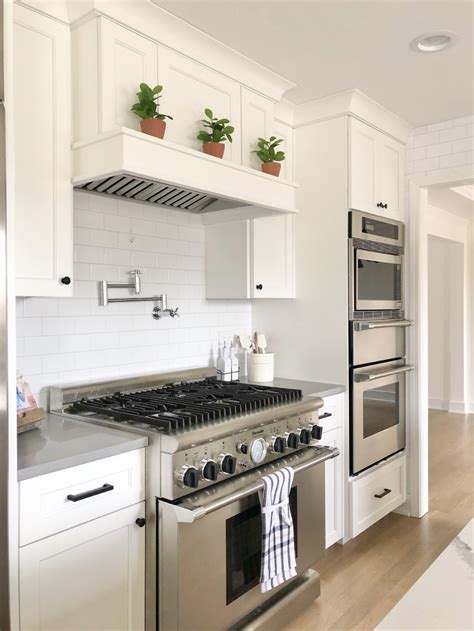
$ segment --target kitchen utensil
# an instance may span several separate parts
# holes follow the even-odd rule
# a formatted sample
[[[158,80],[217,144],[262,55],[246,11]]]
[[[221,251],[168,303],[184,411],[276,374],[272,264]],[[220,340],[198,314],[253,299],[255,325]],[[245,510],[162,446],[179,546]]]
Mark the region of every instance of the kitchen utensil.
[[[257,331],[254,332],[253,341],[254,349],[254,353],[258,353],[258,335]]]
[[[267,343],[265,335],[262,333],[263,334],[258,334],[258,352],[264,354],[265,354],[266,349],[267,347]]]

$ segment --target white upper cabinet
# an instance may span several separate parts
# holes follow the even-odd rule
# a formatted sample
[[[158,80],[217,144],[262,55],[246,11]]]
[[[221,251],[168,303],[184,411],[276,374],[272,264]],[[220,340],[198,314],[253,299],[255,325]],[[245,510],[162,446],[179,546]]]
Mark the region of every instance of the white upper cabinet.
[[[274,132],[274,107],[272,101],[242,86],[241,92],[242,106],[242,165],[261,170],[261,162],[258,157],[253,151],[257,148],[257,142],[259,137],[269,138]]]
[[[404,145],[398,142],[387,135],[350,116],[349,121],[349,207],[355,209],[374,213],[394,219],[403,220],[403,188],[404,166]]]
[[[174,121],[167,121],[166,139],[178,144],[202,151],[202,142],[197,140],[196,135],[202,127],[201,119],[205,118],[204,109],[209,108],[218,118],[228,118],[235,129],[232,143],[226,141],[224,159],[241,164],[241,119],[240,84],[202,64],[164,46],[160,45],[158,53],[158,77],[160,85],[163,85],[163,96],[161,100],[161,112],[173,116]]]
[[[286,156],[284,161],[281,162],[281,167],[280,178],[290,181],[295,181],[294,170],[294,132],[292,126],[278,120],[275,120],[274,125],[274,134],[279,138],[283,138],[284,142],[279,147],[284,151]]]
[[[206,298],[211,299],[294,298],[294,215],[283,215],[241,221],[217,223],[206,226]]]
[[[71,136],[70,69],[70,34],[68,26],[26,8],[16,5],[14,15],[14,130],[15,173],[16,293],[22,296],[71,296],[73,260],[71,164],[70,143]]]
[[[102,17],[92,19],[76,28],[72,36],[74,112],[74,140],[79,141],[92,138],[101,133],[121,127],[139,129],[139,119],[129,111],[136,99],[136,94],[142,81],[154,86],[158,83],[157,58],[157,44],[147,38]]]

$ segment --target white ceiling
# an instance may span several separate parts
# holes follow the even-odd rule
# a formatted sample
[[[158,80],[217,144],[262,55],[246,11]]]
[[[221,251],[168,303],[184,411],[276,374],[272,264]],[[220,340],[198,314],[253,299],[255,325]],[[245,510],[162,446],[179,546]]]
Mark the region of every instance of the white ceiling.
[[[167,10],[295,83],[296,87],[284,96],[296,104],[356,87],[417,127],[473,113],[473,47],[474,3],[470,0],[410,0],[406,1],[378,0],[368,1],[344,0],[152,0]],[[453,31],[459,36],[456,46],[439,53],[423,54],[410,51],[410,40],[423,33],[439,29]]]

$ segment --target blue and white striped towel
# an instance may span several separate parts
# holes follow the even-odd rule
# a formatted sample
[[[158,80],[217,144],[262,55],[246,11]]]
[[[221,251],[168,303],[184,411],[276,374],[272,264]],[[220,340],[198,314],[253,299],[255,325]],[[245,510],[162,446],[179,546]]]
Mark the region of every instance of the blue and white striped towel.
[[[263,498],[261,498],[262,510],[262,542],[261,575],[260,580],[262,592],[266,592],[278,586],[296,575],[296,565],[294,529],[289,503],[289,498],[295,471],[290,467],[285,467],[262,478],[264,483]]]

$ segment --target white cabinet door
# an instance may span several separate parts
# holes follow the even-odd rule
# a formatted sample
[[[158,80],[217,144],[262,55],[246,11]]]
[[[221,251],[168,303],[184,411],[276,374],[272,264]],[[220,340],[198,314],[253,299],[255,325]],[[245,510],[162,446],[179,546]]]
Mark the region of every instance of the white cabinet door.
[[[135,505],[23,547],[20,551],[20,625],[22,631],[83,631],[87,629],[117,631],[139,631],[144,628],[144,560],[145,528],[140,528],[135,522],[137,518],[145,516],[145,502]]]
[[[379,202],[385,205],[383,209],[377,208],[378,213],[392,219],[403,221],[403,212],[404,202],[403,198],[404,164],[405,149],[403,145],[385,134],[379,133],[378,137],[376,161],[376,182],[377,188],[376,197]]]
[[[376,163],[376,149],[378,132],[368,125],[350,117],[349,122],[349,207],[353,209],[371,212],[376,212],[376,177],[375,173]]]
[[[241,164],[241,118],[240,85],[235,81],[175,51],[159,45],[158,50],[158,75],[160,84],[164,87],[161,101],[162,111],[174,117],[174,121],[168,121],[166,139],[197,150],[202,151],[202,142],[197,140],[197,133],[202,127],[201,119],[205,118],[204,109],[208,108],[212,110],[215,116],[229,118],[235,129],[232,144],[226,141],[224,159]]]
[[[136,94],[142,81],[154,87],[158,82],[157,59],[157,45],[148,39],[105,18],[100,18],[99,28],[100,40],[100,79],[99,83],[101,116],[101,132],[123,126],[139,130],[139,119],[129,111],[136,100]]]
[[[370,212],[396,220],[403,220],[404,146],[389,136],[354,118],[349,118],[349,208]]]
[[[343,475],[342,456],[339,456],[326,462],[325,469],[325,491],[326,513],[326,548],[327,548],[343,538]],[[333,447],[337,447],[342,454],[343,446],[343,435],[342,428],[338,428],[323,433],[322,444]]]
[[[14,136],[15,167],[16,293],[23,296],[72,296],[72,283],[64,284],[61,279],[72,278],[73,256],[71,167],[70,35],[68,26],[26,8],[16,5],[14,15]]]
[[[289,298],[294,298],[294,216],[282,215],[249,220],[235,221],[206,225],[206,298],[211,299]]]
[[[241,91],[242,117],[242,165],[261,170],[261,162],[257,155],[253,152],[257,147],[258,137],[267,138],[274,134],[274,105],[272,101],[242,86]]]
[[[252,255],[251,298],[293,298],[295,285],[294,278],[294,225],[295,217],[290,215],[284,215],[260,218],[252,220]]]

